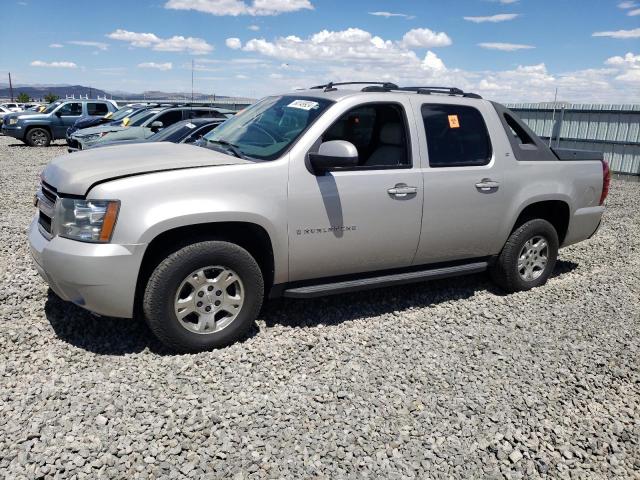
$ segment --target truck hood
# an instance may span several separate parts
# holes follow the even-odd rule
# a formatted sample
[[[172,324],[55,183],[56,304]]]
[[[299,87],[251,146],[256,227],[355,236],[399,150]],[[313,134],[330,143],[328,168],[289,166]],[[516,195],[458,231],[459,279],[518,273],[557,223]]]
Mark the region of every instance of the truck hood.
[[[33,111],[24,111],[20,112],[12,112],[11,114],[7,113],[5,118],[11,118],[26,119],[26,118],[35,120],[40,119],[50,118],[50,114],[45,114]]]
[[[253,162],[204,148],[185,144],[174,144],[166,142],[149,142],[86,150],[56,158],[47,165],[42,175],[44,181],[57,189],[59,193],[75,195],[85,195],[93,185],[112,179],[155,172],[189,168],[241,164],[249,164]]]

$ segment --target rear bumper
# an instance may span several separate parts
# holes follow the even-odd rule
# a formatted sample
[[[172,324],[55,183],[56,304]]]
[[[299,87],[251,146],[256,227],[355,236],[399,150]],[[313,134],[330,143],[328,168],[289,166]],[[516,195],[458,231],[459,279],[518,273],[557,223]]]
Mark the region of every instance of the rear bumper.
[[[604,206],[598,206],[594,207],[588,207],[579,209],[575,211],[570,221],[566,236],[562,246],[566,246],[591,238],[599,228],[604,210]]]
[[[30,251],[36,268],[41,276],[58,296],[95,313],[108,316],[128,318],[132,318],[137,278],[144,251],[144,245],[92,244],[56,237],[49,241],[39,231],[37,219],[34,219],[29,228],[29,237]]]

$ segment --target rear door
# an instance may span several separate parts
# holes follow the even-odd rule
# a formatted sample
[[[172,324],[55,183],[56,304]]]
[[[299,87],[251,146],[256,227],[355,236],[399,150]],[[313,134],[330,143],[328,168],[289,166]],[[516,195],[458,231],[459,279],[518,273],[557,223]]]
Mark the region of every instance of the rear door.
[[[414,102],[419,122],[420,150],[423,160],[424,198],[421,234],[415,264],[421,264],[480,257],[498,253],[501,247],[497,232],[509,208],[504,201],[504,180],[501,166],[507,149],[506,145],[492,143],[492,139],[503,139],[505,133],[494,131],[500,126],[495,122],[485,122],[485,118],[496,115],[488,102],[469,102],[462,99],[453,99],[445,103],[426,103],[421,96],[415,96]]]
[[[92,116],[102,116],[106,115],[110,111],[106,103],[102,102],[87,102],[87,115]]]

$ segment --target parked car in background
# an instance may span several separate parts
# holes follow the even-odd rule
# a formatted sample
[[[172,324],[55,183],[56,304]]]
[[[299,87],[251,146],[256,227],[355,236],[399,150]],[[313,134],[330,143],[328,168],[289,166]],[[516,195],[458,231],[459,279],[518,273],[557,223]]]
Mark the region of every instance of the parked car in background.
[[[41,112],[30,111],[7,114],[2,126],[2,133],[13,137],[26,143],[30,146],[48,146],[52,140],[65,138],[66,130],[80,117],[96,111],[113,111],[117,110],[117,104],[110,100],[59,100],[50,104]]]
[[[138,112],[152,107],[153,106],[141,105],[132,105],[123,107],[114,112],[111,111],[103,115],[90,115],[81,117],[75,121],[73,125],[67,129],[65,137],[68,145],[71,145],[71,135],[77,131],[83,129],[104,124],[119,125],[124,118],[133,115]]]
[[[142,139],[147,138],[161,130],[182,120],[202,117],[226,119],[226,115],[218,112],[218,108],[199,106],[177,106],[146,109],[138,112],[133,116],[125,118],[119,126],[105,125],[80,130],[71,135],[70,140],[69,151],[82,150],[107,141],[114,141]]]
[[[2,121],[5,116],[6,115],[14,112],[4,107],[0,106],[0,124],[2,124]]]
[[[331,84],[269,97],[255,103],[205,136],[210,149],[159,142],[85,151],[53,160],[43,171],[37,197],[38,210],[29,229],[30,248],[37,270],[61,298],[101,315],[130,318],[139,311],[157,337],[175,351],[192,352],[227,345],[243,337],[252,326],[266,297],[306,298],[488,271],[496,283],[509,293],[542,286],[554,272],[558,249],[591,238],[599,228],[611,177],[601,153],[548,148],[510,109],[456,88],[408,87],[384,83],[362,86]]]
[[[195,144],[205,136],[209,132],[225,121],[223,119],[203,118],[192,118],[194,119],[184,120],[165,128],[145,139],[122,140],[120,141],[115,140],[99,143],[87,148],[99,148],[104,147],[138,143],[155,142],[165,142],[178,143]]]
[[[2,103],[4,104],[0,104],[0,106],[1,106],[11,111],[12,112],[18,112],[22,111],[22,109],[18,103]]]

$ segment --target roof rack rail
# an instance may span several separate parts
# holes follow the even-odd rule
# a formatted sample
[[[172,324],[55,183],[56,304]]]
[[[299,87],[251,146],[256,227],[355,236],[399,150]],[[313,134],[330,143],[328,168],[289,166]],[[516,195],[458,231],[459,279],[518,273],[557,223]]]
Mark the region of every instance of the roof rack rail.
[[[377,82],[355,81],[353,82],[330,82],[323,85],[319,85],[311,87],[311,89],[324,89],[325,92],[332,91],[336,90],[335,86],[348,85],[375,85],[380,86],[376,88],[382,87],[385,91],[396,90],[400,87],[392,83],[388,82]]]
[[[415,92],[419,94],[430,94],[434,93],[443,94],[447,94],[453,96],[459,95],[468,98],[474,98],[481,99],[482,97],[477,94],[469,92],[465,92],[459,88],[453,87],[424,86],[416,86],[414,87],[402,87],[398,90],[405,91],[410,91]]]
[[[418,86],[402,87],[390,82],[376,82],[355,81],[351,82],[330,82],[326,84],[311,87],[311,89],[322,89],[326,92],[338,90],[334,87],[345,85],[368,85],[360,91],[367,92],[380,92],[403,91],[414,92],[420,94],[447,94],[453,96],[462,96],[468,98],[482,99],[480,95],[469,92],[465,92],[459,88],[453,87],[425,86]]]

